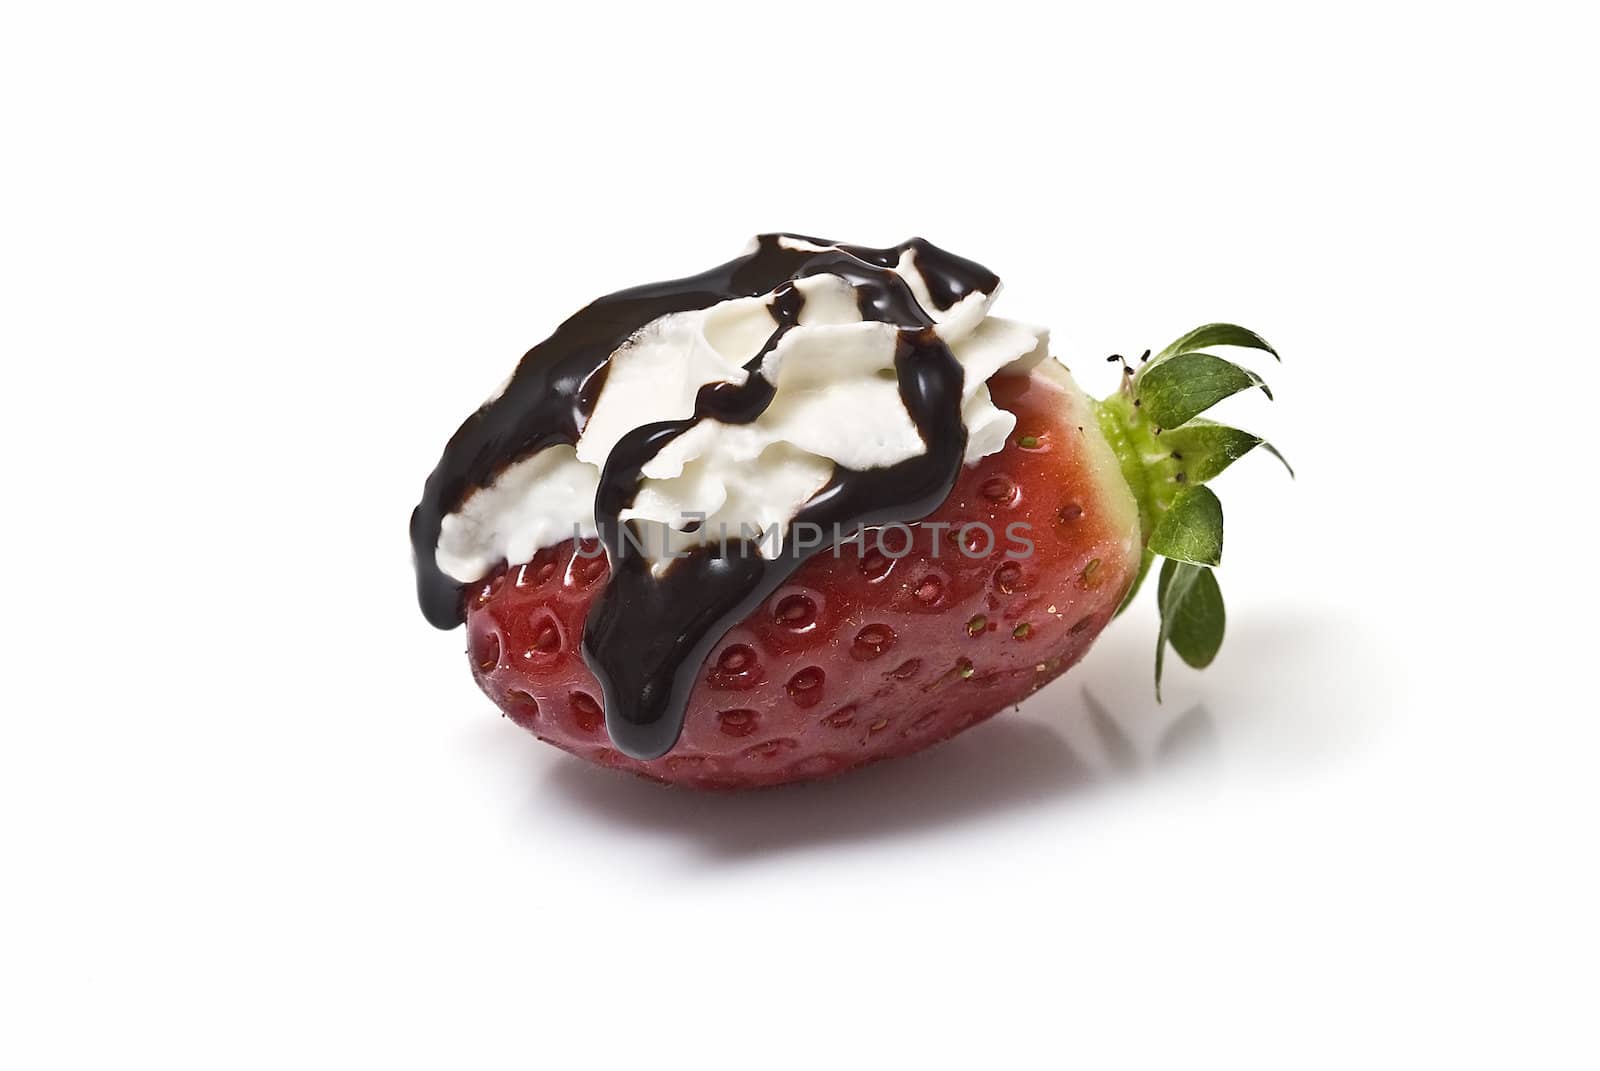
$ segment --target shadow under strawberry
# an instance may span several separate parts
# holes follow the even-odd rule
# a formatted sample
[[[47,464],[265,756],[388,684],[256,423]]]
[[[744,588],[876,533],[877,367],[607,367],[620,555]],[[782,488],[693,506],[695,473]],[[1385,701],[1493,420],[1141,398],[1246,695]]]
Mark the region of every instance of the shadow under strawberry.
[[[948,743],[898,762],[876,764],[851,776],[739,794],[683,793],[633,778],[618,778],[583,764],[560,763],[550,768],[538,789],[540,811],[556,806],[577,809],[613,825],[649,833],[681,836],[712,860],[732,862],[842,844],[869,842],[943,830],[1042,807],[1180,765],[1203,763],[1214,757],[1216,721],[1204,705],[1191,706],[1142,750],[1132,742],[1134,725],[1112,714],[1086,690],[1078,699],[1066,698],[1047,724],[1027,717],[995,718]],[[1094,743],[1074,746],[1068,736],[1080,736]]]

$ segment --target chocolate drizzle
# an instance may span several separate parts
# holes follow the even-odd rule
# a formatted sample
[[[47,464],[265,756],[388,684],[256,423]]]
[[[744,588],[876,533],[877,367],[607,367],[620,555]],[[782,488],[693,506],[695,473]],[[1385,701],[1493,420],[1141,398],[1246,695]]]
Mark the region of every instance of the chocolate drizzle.
[[[963,371],[908,284],[894,269],[908,250],[936,308],[946,310],[974,291],[993,293],[999,279],[982,267],[917,239],[886,249],[838,245],[817,238],[761,235],[753,252],[695,277],[618,292],[588,305],[525,355],[504,392],[470,417],[450,440],[411,519],[420,606],[432,625],[452,629],[463,617],[463,586],[440,571],[434,558],[443,519],[510,465],[552,445],[575,444],[598,397],[612,354],[643,326],[668,313],[705,308],[727,300],[768,295],[775,329],[746,367],[745,384],[711,383],[698,392],[693,417],[635,428],[612,449],[600,479],[594,514],[611,563],[611,577],[586,622],[582,653],[603,688],[608,732],[617,748],[636,758],[658,758],[674,745],[699,668],[726,630],[757,607],[812,554],[869,526],[920,520],[939,506],[958,477],[967,442],[961,414]],[[795,281],[820,274],[837,275],[853,287],[861,317],[898,327],[895,366],[900,397],[927,449],[900,464],[860,471],[841,468],[788,525],[777,557],[765,559],[748,539],[721,539],[696,547],[657,576],[618,516],[634,501],[643,468],[665,445],[704,419],[739,425],[757,420],[772,401],[776,387],[760,372],[761,363],[798,322],[805,300]],[[795,535],[820,529],[825,534],[822,546]],[[819,248],[795,248],[783,238]]]

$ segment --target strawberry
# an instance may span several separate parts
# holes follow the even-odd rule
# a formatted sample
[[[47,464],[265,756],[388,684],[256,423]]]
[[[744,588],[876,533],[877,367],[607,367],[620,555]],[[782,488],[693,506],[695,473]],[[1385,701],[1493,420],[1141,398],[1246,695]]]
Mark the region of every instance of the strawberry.
[[[491,575],[468,593],[467,630],[472,669],[481,687],[508,716],[546,741],[592,761],[664,781],[704,788],[742,788],[815,778],[929,746],[1016,704],[1079,660],[1128,594],[1140,566],[1138,508],[1096,426],[1096,413],[1062,371],[1050,365],[1028,376],[998,376],[989,383],[996,404],[1016,414],[1018,425],[1005,449],[965,468],[943,506],[910,531],[909,553],[904,530],[814,556],[758,610],[728,632],[702,667],[678,744],[663,758],[638,761],[613,748],[606,734],[600,687],[578,651],[584,621],[609,572],[605,556],[569,541]],[[1032,553],[1010,538],[1007,530],[1032,542]]]
[[[1156,697],[1168,648],[1197,668],[1216,657],[1226,618],[1214,571],[1222,556],[1222,506],[1206,483],[1263,440],[1199,416],[1224,397],[1265,383],[1201,347],[1238,346],[1276,353],[1257,334],[1230,324],[1206,324],[1131,368],[1111,399],[1089,402],[1061,365],[1044,359],[1040,333],[984,318],[1000,282],[993,272],[917,238],[882,250],[789,234],[761,234],[743,256],[696,276],[619,292],[592,302],[524,357],[513,377],[453,435],[411,520],[420,606],[440,629],[465,621],[474,677],[507,715],[545,740],[594,762],[699,788],[742,788],[816,778],[926,747],[1017,703],[1077,662],[1160,557]],[[815,487],[787,520],[734,537],[684,526],[693,548],[656,557],[630,544],[636,500],[652,463],[694,501],[770,510],[766,491]],[[861,447],[875,445],[877,407],[899,404],[923,448],[909,456],[894,447],[835,464],[822,486],[810,450],[789,451],[784,436],[827,428],[819,401],[849,412]],[[866,369],[895,383],[892,396],[866,378],[831,396],[821,385]],[[602,397],[624,396],[624,414],[656,413],[621,429],[600,411]],[[731,445],[714,477],[696,454],[725,433]],[[573,541],[552,542],[552,518],[576,518]],[[1016,418],[1012,438],[996,451],[999,411]],[[987,379],[988,396],[975,391],[957,347]],[[974,452],[965,402],[989,437]],[[832,524],[833,538],[801,543],[802,524],[820,532]],[[754,538],[764,531],[782,536],[768,554]]]

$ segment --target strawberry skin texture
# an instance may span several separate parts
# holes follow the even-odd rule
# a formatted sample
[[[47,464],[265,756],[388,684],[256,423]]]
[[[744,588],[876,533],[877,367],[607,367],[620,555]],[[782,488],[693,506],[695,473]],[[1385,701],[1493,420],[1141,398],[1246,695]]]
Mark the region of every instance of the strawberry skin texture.
[[[814,779],[928,747],[1015,705],[1080,660],[1121,603],[1137,571],[1141,544],[1136,506],[1086,400],[1063,369],[1048,361],[1031,375],[993,378],[989,385],[995,403],[1019,418],[1005,449],[964,468],[945,504],[916,527],[910,553],[896,559],[882,554],[873,540],[814,555],[760,608],[729,631],[702,667],[678,744],[663,758],[639,762],[614,749],[606,735],[600,687],[579,653],[583,623],[607,576],[605,556],[581,557],[572,541],[541,551],[532,561],[504,568],[468,590],[468,654],[477,683],[509,718],[547,742],[592,762],[665,782],[703,789],[738,789]],[[955,529],[977,521],[995,532],[994,546],[976,558],[961,553]],[[1024,524],[1033,553],[1012,559],[1007,525]],[[888,532],[883,545],[899,553],[905,533]],[[969,529],[969,552],[982,552],[984,540]]]

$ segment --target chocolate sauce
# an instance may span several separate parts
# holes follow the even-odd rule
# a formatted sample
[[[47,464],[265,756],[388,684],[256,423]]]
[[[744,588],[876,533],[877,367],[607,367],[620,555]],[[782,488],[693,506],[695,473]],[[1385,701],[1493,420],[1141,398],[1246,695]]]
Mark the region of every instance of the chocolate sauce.
[[[994,292],[997,276],[920,239],[883,249],[839,245],[819,239],[771,234],[759,236],[755,251],[697,276],[623,291],[588,305],[525,355],[504,392],[467,419],[448,444],[410,521],[420,603],[429,623],[448,630],[463,619],[464,587],[438,569],[435,553],[443,519],[510,465],[552,445],[575,444],[598,398],[612,354],[637,331],[662,315],[708,307],[723,301],[769,294],[775,329],[747,368],[745,384],[712,383],[699,390],[693,417],[635,428],[612,449],[600,479],[594,512],[612,572],[585,625],[582,653],[603,688],[608,732],[618,749],[636,758],[658,758],[675,744],[699,669],[725,631],[759,606],[811,555],[870,526],[919,520],[942,504],[959,474],[967,438],[961,419],[962,369],[895,267],[908,250],[934,304],[945,311],[973,291]],[[900,398],[927,449],[906,462],[871,470],[837,468],[829,483],[789,523],[776,558],[766,559],[749,539],[720,539],[695,547],[658,577],[619,517],[639,489],[642,469],[665,445],[704,419],[734,424],[756,421],[772,401],[776,387],[759,372],[761,363],[799,319],[805,300],[795,281],[820,274],[837,275],[853,287],[861,317],[898,327],[895,366]],[[793,249],[780,240],[786,236],[822,249]],[[795,537],[821,528],[822,546]]]

